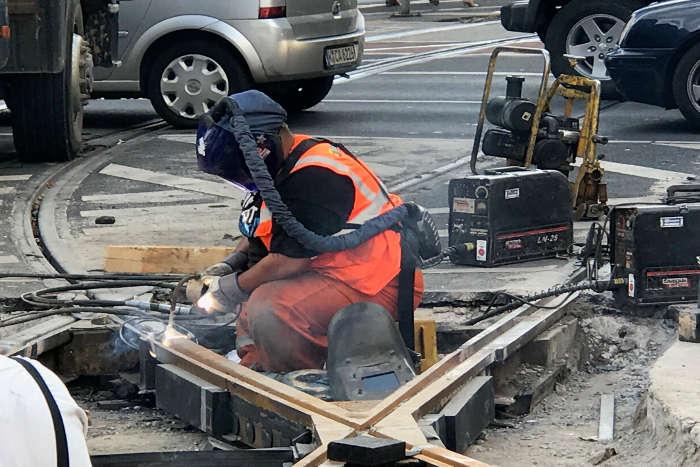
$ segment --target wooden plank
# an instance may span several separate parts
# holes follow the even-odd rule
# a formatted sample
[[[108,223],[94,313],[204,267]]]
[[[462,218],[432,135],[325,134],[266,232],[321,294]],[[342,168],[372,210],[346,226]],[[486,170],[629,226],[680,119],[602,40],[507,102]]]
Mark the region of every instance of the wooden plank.
[[[615,403],[614,394],[601,394],[600,411],[600,415],[598,435],[598,441],[612,441],[614,437],[615,413]]]
[[[414,335],[415,341],[414,343],[416,351],[420,353],[422,357],[421,359],[420,368],[421,373],[425,371],[438,362],[439,359],[437,347],[437,328],[435,320],[431,319],[416,319],[414,322]]]
[[[490,467],[488,464],[466,456],[462,455],[441,447],[430,445],[422,447],[421,454],[414,456],[415,458],[426,462],[430,465],[440,465],[439,463],[449,466],[478,467]]]
[[[440,408],[468,379],[480,373],[493,363],[515,351],[530,339],[544,331],[564,315],[566,308],[579,294],[575,294],[567,298],[558,298],[549,301],[550,306],[557,306],[557,309],[539,309],[530,316],[525,317],[489,344],[485,346],[444,376],[434,381],[410,399],[404,402],[404,406],[412,409],[414,418],[418,418]],[[525,323],[521,327],[520,322]]]
[[[198,272],[213,264],[221,261],[233,251],[233,247],[220,247],[214,246],[206,247],[168,246],[120,245],[110,245],[105,248],[104,261],[104,268],[105,272],[122,273],[149,273],[172,274],[188,274]]]
[[[480,349],[495,339],[502,333],[515,325],[520,317],[532,311],[532,307],[525,305],[508,314],[486,329],[465,343],[459,348],[419,375],[411,381],[402,386],[376,406],[371,415],[362,425],[363,430],[368,428],[387,416],[397,407],[405,401],[417,394],[432,382],[441,378]]]
[[[157,342],[153,342],[158,360],[164,363],[174,363],[193,374],[222,387],[227,387],[243,383],[257,392],[258,397],[253,397],[258,404],[267,404],[273,399],[286,403],[294,407],[301,408],[309,414],[317,414],[350,427],[355,428],[359,426],[359,422],[353,419],[346,410],[333,404],[307,394],[301,391],[265,376],[260,373],[233,362],[223,356],[186,339],[172,339],[167,345]],[[263,405],[267,410],[276,410],[276,408]]]
[[[376,404],[380,401],[376,400],[360,400],[356,401],[336,401],[330,402],[348,411],[349,414],[354,418],[364,419],[369,415],[369,411],[376,406]]]

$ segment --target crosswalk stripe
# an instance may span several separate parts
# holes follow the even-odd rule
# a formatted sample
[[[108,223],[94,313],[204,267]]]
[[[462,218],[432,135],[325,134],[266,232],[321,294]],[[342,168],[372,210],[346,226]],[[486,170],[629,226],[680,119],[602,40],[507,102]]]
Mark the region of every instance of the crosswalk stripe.
[[[19,259],[16,256],[12,255],[0,255],[0,264],[12,264],[19,263]]]
[[[221,212],[224,209],[231,209],[240,210],[240,206],[236,203],[223,203],[214,205],[213,203],[202,203],[196,204],[169,206],[141,207],[127,208],[101,209],[80,211],[80,215],[85,218],[103,216],[114,216],[116,220],[127,220],[130,224],[140,218],[149,219],[155,219],[161,216],[172,219],[179,215],[187,215],[191,213],[203,212],[208,214]],[[195,217],[192,222],[197,222]]]
[[[159,172],[116,164],[110,164],[100,171],[101,174],[132,180],[175,188],[188,191],[210,194],[226,198],[241,200],[243,196],[243,191],[227,184],[202,179],[185,177]]]
[[[30,174],[22,174],[20,175],[8,175],[0,176],[0,182],[15,181],[24,181],[28,180],[33,176]]]
[[[10,194],[15,192],[17,190],[13,187],[0,187],[0,195],[5,195]]]
[[[162,191],[138,192],[112,194],[86,195],[81,198],[83,202],[102,204],[112,204],[116,205],[121,204],[144,203],[157,203],[173,201],[193,201],[206,199],[209,195],[194,193],[189,191],[177,190],[160,190]]]

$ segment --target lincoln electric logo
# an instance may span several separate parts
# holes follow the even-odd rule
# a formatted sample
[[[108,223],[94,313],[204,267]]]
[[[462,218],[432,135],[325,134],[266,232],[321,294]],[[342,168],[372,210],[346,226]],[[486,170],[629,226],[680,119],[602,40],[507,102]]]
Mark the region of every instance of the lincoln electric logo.
[[[342,7],[341,4],[340,0],[337,0],[333,2],[331,9],[331,13],[335,16],[336,16],[340,15]]]

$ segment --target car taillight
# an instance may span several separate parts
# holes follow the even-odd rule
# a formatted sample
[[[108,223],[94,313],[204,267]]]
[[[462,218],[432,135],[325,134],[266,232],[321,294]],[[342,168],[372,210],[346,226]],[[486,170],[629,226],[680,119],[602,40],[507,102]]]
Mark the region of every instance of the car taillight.
[[[259,14],[259,18],[262,19],[281,18],[286,16],[286,0],[260,0]]]

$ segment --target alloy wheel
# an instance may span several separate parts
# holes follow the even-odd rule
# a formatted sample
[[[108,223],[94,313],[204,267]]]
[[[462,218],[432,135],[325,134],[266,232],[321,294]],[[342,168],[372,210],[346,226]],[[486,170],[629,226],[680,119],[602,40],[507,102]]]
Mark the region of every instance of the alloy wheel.
[[[176,58],[164,69],[161,79],[160,90],[164,101],[174,114],[184,118],[195,119],[209,111],[219,100],[228,95],[229,91],[229,79],[221,65],[211,58],[198,54],[190,54]]]
[[[699,113],[700,111],[700,61],[698,61],[691,69],[688,75],[687,88],[688,95],[693,105]]]
[[[586,58],[576,66],[575,70],[586,77],[602,80],[608,80],[609,76],[604,63],[605,54],[617,47],[625,25],[624,21],[615,16],[598,14],[585,17],[578,21],[570,30],[566,40],[566,49],[568,54]]]

